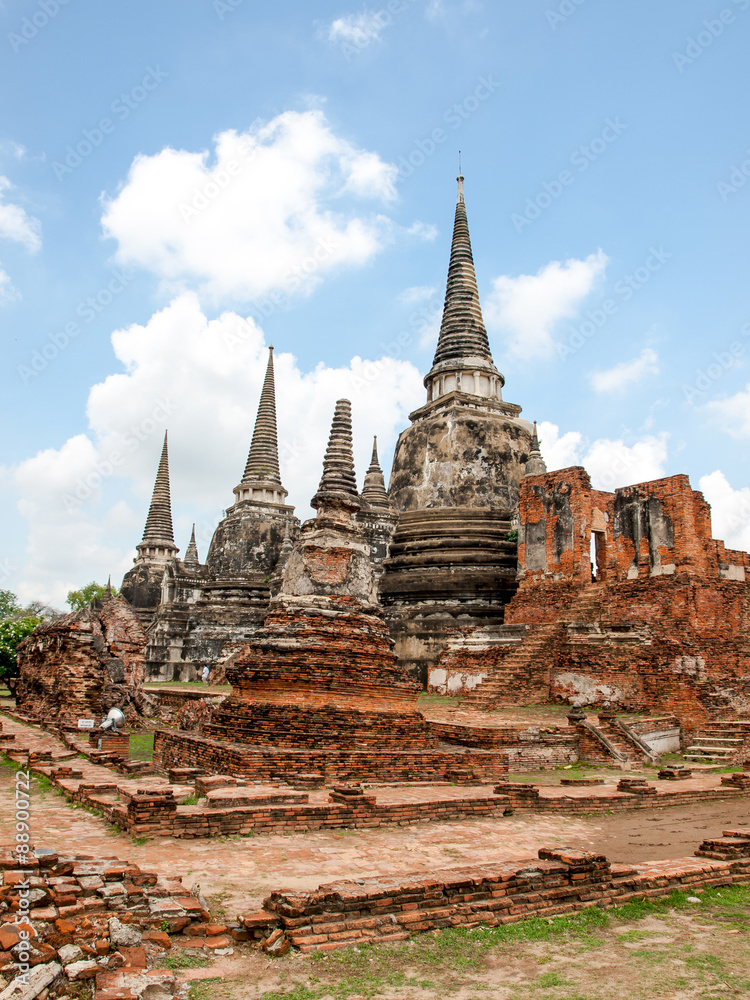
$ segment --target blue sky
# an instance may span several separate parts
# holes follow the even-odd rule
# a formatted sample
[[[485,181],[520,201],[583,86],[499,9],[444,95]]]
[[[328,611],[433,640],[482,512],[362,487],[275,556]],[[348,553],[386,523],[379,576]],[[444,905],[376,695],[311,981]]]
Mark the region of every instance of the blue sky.
[[[750,2],[546,0],[395,0],[381,4],[176,0],[93,5],[76,0],[6,0],[0,8],[0,327],[5,355],[2,401],[6,429],[0,477],[3,531],[0,586],[63,606],[66,589],[125,572],[140,538],[164,430],[168,426],[177,544],[184,548],[195,520],[201,557],[244,467],[269,343],[275,344],[283,477],[302,517],[315,489],[335,398],[352,397],[360,478],[376,432],[387,474],[397,434],[423,399],[422,376],[430,367],[446,273],[460,148],[478,281],[496,363],[506,377],[505,397],[542,423],[542,447],[551,468],[583,463],[602,489],[684,471],[713,504],[715,534],[738,547],[750,547],[750,304],[749,300],[750,116],[748,109]]]

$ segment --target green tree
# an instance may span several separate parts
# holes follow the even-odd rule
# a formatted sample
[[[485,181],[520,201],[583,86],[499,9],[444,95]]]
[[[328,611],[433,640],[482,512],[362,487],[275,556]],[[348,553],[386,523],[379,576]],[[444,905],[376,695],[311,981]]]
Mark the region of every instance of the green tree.
[[[78,590],[69,591],[67,595],[66,601],[73,611],[81,610],[89,606],[93,600],[103,598],[106,591],[106,587],[93,581]],[[111,587],[111,591],[113,595],[117,596],[118,592],[115,587]]]
[[[23,610],[19,604],[17,596],[9,590],[0,589],[0,620],[17,617]]]
[[[17,676],[19,672],[17,662],[17,645],[32,632],[37,625],[43,620],[34,616],[15,619],[7,618],[0,622],[0,679]]]

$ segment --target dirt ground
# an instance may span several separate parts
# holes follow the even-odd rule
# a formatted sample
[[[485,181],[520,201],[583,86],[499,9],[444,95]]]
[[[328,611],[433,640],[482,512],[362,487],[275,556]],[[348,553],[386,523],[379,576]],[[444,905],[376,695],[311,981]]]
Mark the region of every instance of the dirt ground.
[[[363,830],[315,831],[302,834],[187,840],[162,837],[139,843],[35,781],[32,796],[32,835],[35,846],[132,861],[145,868],[182,878],[188,889],[197,882],[219,920],[257,909],[271,889],[310,889],[340,878],[427,871],[442,867],[536,857],[540,846],[596,849],[615,862],[629,863],[691,855],[701,840],[733,827],[750,827],[750,797],[689,807],[650,809],[618,814],[564,816],[518,812],[511,816]],[[717,919],[681,911],[653,915],[633,926],[629,923],[545,941],[497,942],[485,949],[482,936],[444,943],[428,934],[397,949],[363,949],[344,959],[289,958],[274,962],[242,948],[209,968],[185,968],[181,974],[191,982],[190,1000],[321,1000],[375,996],[403,1000],[553,998],[557,1000],[589,1000],[602,996],[601,982],[616,983],[622,1000],[639,997],[668,997],[677,1000],[750,994],[750,893],[746,903],[738,904],[729,930]],[[13,770],[3,766],[0,770],[0,844],[10,844],[13,837]]]

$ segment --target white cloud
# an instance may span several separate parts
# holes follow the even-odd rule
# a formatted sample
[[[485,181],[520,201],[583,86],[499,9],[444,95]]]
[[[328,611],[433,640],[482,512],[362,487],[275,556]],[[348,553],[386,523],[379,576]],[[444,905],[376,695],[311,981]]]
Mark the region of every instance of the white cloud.
[[[595,392],[600,393],[620,392],[633,383],[638,382],[649,375],[658,375],[660,371],[658,354],[652,348],[645,348],[638,357],[630,361],[620,362],[609,369],[594,372],[589,375],[589,380]]]
[[[328,39],[334,42],[354,45],[358,48],[364,48],[372,42],[380,39],[383,28],[389,23],[384,11],[370,10],[365,10],[357,14],[351,13],[336,19],[331,23],[328,32]]]
[[[494,280],[492,291],[486,301],[485,314],[488,324],[505,334],[509,351],[520,358],[549,357],[554,354],[553,330],[559,321],[576,315],[581,304],[604,274],[608,261],[607,255],[601,249],[582,260],[571,258],[564,262],[554,261],[543,267],[535,275],[501,276]]]
[[[9,190],[13,186],[6,176],[0,176],[0,239],[16,242],[24,246],[28,251],[33,253],[39,250],[41,246],[41,225],[38,219],[27,214],[25,210],[17,204],[9,203],[3,199],[2,192]]]
[[[6,304],[19,298],[19,294],[12,283],[10,277],[4,269],[0,266],[0,305]]]
[[[19,160],[24,158],[26,154],[26,150],[24,146],[12,140],[8,139],[6,140],[0,140],[0,156],[11,155],[14,159]],[[0,12],[3,8],[0,3]]]
[[[18,589],[26,600],[38,596],[62,606],[67,590],[96,578],[102,582],[110,571],[115,581],[128,568],[143,529],[165,427],[169,429],[170,463],[177,543],[184,552],[192,522],[196,520],[200,554],[204,560],[216,516],[234,501],[232,490],[242,477],[267,360],[264,333],[254,322],[228,311],[213,320],[205,317],[195,293],[184,293],[145,323],[112,334],[114,351],[126,371],[112,375],[91,389],[88,402],[89,431],[27,460],[12,470],[19,509],[29,523],[28,556]],[[334,369],[323,364],[303,373],[290,353],[275,354],[276,384],[282,478],[300,517],[310,516],[308,503],[317,488],[335,400],[344,396],[353,400],[356,467],[360,484],[369,461],[373,433],[378,435],[381,457],[386,461],[400,430],[407,424],[408,412],[422,401],[422,376],[412,364],[386,357],[372,362],[355,356],[348,364]]]
[[[432,299],[438,292],[436,286],[411,286],[398,295],[398,300],[406,306],[412,306],[421,304]]]
[[[647,436],[631,445],[626,445],[622,439],[598,439],[591,444],[583,458],[582,463],[589,474],[594,488],[610,491],[618,487],[635,484],[665,477],[668,452],[667,445],[668,435],[663,433],[657,436]]]
[[[543,421],[537,425],[541,451],[549,471],[553,471],[579,464],[582,439],[580,432],[572,431],[561,435],[558,426],[550,422]]]
[[[103,226],[105,234],[118,240],[117,261],[149,268],[173,289],[190,282],[215,300],[254,301],[269,295],[309,292],[327,271],[366,264],[393,235],[396,226],[382,214],[363,213],[358,203],[365,198],[387,202],[395,198],[396,167],[334,134],[321,111],[288,112],[241,134],[231,129],[215,137],[215,150],[196,152],[166,148],[151,156],[139,155],[131,166],[126,183],[115,197],[104,201]]]
[[[0,240],[11,240],[15,243],[19,243],[31,253],[35,253],[42,246],[42,227],[40,222],[18,205],[3,200],[2,193],[13,186],[7,178],[0,176]]]
[[[705,409],[721,426],[724,431],[736,439],[750,438],[750,382],[744,390],[724,399],[712,401],[706,404]]]
[[[570,431],[561,435],[558,426],[549,422],[543,422],[538,425],[541,451],[549,471],[575,466],[583,466],[589,474],[594,488],[609,491],[625,486],[664,477],[668,453],[668,436],[665,432],[657,436],[647,435],[630,445],[619,439],[600,438],[588,443],[580,432]]]
[[[728,547],[750,552],[750,487],[735,490],[721,471],[717,470],[700,478],[698,486],[711,506],[713,537],[723,540]]]

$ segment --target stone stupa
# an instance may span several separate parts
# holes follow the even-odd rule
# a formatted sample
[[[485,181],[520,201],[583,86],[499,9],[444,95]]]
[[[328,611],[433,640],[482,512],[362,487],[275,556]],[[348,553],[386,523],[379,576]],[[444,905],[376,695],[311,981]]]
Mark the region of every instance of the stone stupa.
[[[397,665],[392,642],[378,604],[369,543],[357,516],[363,503],[357,491],[352,454],[351,407],[349,400],[337,401],[320,487],[311,502],[318,515],[305,523],[286,560],[279,593],[273,598],[263,627],[229,662],[225,671],[233,693],[212,712],[200,735],[159,734],[163,767],[200,764],[262,782],[282,780],[291,783],[315,773],[327,779],[381,781],[442,780],[459,765],[463,774],[470,766],[480,781],[496,781],[504,774],[504,759],[492,752],[440,750],[435,732],[416,707],[421,685]]]

